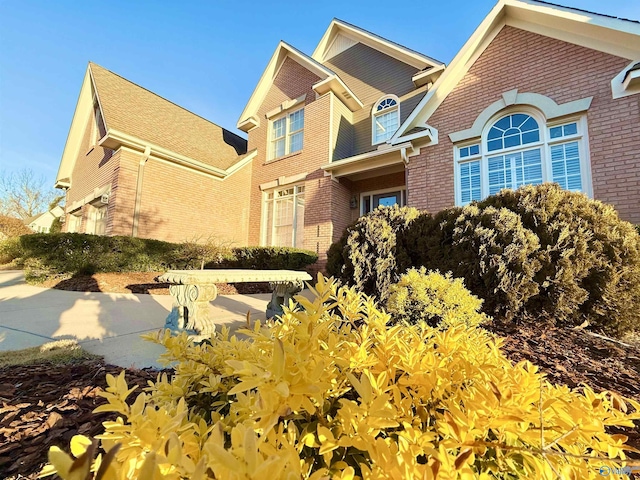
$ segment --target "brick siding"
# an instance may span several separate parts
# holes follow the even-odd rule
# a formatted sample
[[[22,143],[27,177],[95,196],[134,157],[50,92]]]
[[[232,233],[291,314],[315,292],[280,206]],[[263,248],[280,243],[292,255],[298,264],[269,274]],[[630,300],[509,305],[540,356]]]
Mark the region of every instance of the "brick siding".
[[[560,104],[590,96],[594,97],[587,115],[594,198],[616,205],[622,218],[640,224],[640,96],[636,95],[613,100],[610,82],[629,62],[625,59],[512,27],[506,26],[500,32],[427,122],[439,130],[439,145],[422,148],[419,155],[411,158],[409,164],[408,200],[411,205],[434,212],[454,205],[454,173],[453,146],[447,134],[471,127],[477,116],[488,106],[500,98],[502,93],[518,88],[519,93],[532,92],[547,96]]]

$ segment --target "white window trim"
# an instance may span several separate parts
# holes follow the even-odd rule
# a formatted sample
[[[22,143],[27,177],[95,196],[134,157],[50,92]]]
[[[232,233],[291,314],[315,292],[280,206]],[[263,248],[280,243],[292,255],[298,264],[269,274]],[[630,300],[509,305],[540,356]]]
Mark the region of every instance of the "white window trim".
[[[369,196],[373,197],[375,195],[399,191],[401,192],[401,202],[400,207],[405,206],[407,201],[407,197],[406,186],[397,186],[373,191],[369,191],[360,193],[360,215],[364,215],[364,197]]]
[[[376,132],[375,125],[377,116],[387,114],[395,111],[397,115],[398,123],[398,129],[401,125],[400,120],[401,119],[400,112],[400,102],[399,98],[395,95],[385,95],[377,100],[373,105],[371,112],[371,133],[372,145],[378,145],[386,143],[392,138],[395,131],[386,139],[380,141],[376,141]],[[379,112],[376,110],[379,104],[383,101],[388,99],[392,99],[396,101],[396,106],[387,108]]]
[[[297,207],[298,209],[297,199],[298,195],[303,195],[306,192],[298,193],[298,187],[305,187],[305,183],[303,181],[302,183],[283,185],[274,188],[268,189],[262,191],[261,221],[260,236],[260,246],[274,246],[267,244],[268,216],[268,208],[271,207],[272,211],[271,238],[273,243],[275,228],[275,214],[276,192],[280,190],[294,189],[293,200],[294,208],[293,212],[292,235],[292,247],[295,248],[297,231]],[[271,193],[275,194],[274,195],[273,199],[269,201],[268,196]],[[304,228],[304,224],[300,227]]]
[[[268,138],[268,155],[267,157],[268,161],[280,159],[292,154],[301,152],[304,148],[304,133],[303,134],[303,139],[302,148],[294,152],[290,152],[290,140],[292,135],[300,132],[304,132],[305,127],[304,123],[302,129],[291,132],[290,130],[290,116],[299,111],[304,111],[304,106],[302,107],[288,110],[283,113],[282,114],[269,119]],[[284,154],[280,156],[275,156],[273,146],[274,142],[273,135],[273,126],[276,121],[283,119],[285,119],[285,130],[284,134],[285,144]]]
[[[547,121],[539,111],[531,107],[518,105],[518,107],[505,110],[493,115],[483,127],[481,136],[454,144],[454,194],[456,206],[463,206],[461,198],[461,181],[459,169],[460,164],[480,160],[481,188],[481,199],[489,197],[488,158],[494,156],[539,147],[541,151],[543,182],[553,182],[551,155],[551,149],[552,145],[577,141],[579,150],[581,171],[582,188],[581,192],[593,199],[593,193],[586,113]],[[529,144],[488,152],[487,147],[487,138],[488,132],[495,122],[501,118],[516,113],[522,113],[532,116],[538,123],[540,130],[540,141]],[[578,131],[576,134],[555,139],[550,139],[550,128],[576,122]],[[460,149],[475,144],[480,144],[480,154],[460,158],[459,153]]]

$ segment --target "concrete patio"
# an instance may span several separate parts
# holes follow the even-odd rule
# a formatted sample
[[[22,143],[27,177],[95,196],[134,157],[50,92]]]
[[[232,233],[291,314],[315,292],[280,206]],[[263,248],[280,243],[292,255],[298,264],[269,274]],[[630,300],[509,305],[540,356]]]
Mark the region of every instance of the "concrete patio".
[[[141,334],[156,331],[164,326],[166,318],[171,308],[172,300],[169,295],[159,295],[75,292],[41,288],[25,284],[23,271],[0,271],[0,351],[15,350],[37,346],[59,339],[75,339],[87,351],[104,357],[106,362],[124,367],[158,367],[157,358],[165,349],[139,338]],[[216,319],[216,325],[226,325],[233,329],[246,325],[247,310],[251,312],[252,319],[264,319],[266,306],[271,297],[270,293],[249,295],[221,295],[210,305],[212,317]]]

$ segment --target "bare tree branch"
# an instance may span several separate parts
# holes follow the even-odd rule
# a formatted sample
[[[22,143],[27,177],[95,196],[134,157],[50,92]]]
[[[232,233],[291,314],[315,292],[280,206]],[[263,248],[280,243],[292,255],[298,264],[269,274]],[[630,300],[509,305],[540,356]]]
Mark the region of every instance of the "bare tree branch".
[[[49,205],[56,196],[56,192],[52,189],[46,186],[46,181],[44,176],[36,177],[35,173],[30,169],[24,169],[11,173],[3,172],[0,176],[0,214],[24,219],[35,215],[47,211]]]

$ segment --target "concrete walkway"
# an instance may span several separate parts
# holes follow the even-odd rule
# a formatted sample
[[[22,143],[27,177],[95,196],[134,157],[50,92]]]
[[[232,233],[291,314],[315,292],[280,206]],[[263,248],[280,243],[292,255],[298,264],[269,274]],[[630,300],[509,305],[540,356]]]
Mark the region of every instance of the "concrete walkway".
[[[172,303],[171,297],[167,295],[98,293],[73,292],[35,287],[25,283],[23,271],[0,271],[0,351],[15,350],[36,346],[60,339],[76,339],[85,350],[104,357],[106,362],[124,367],[159,367],[157,360],[164,348],[141,339],[139,334],[156,331],[163,327]],[[263,319],[270,294],[249,295],[221,295],[211,305],[212,314],[218,325],[227,325],[233,329],[246,325],[246,313],[250,310],[252,319]]]

